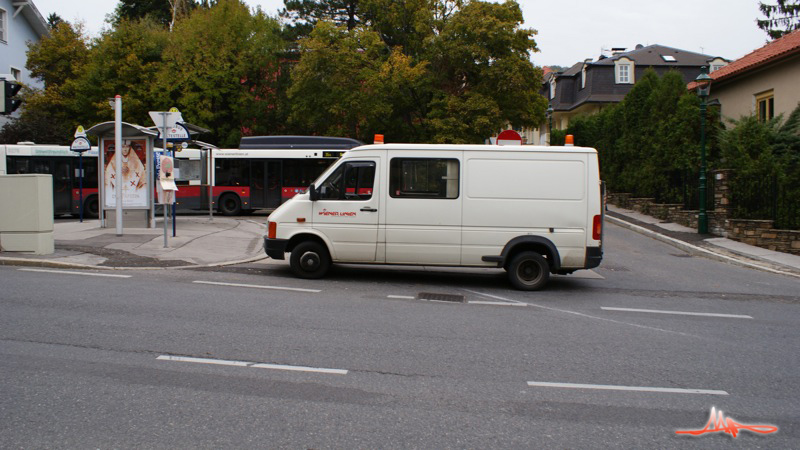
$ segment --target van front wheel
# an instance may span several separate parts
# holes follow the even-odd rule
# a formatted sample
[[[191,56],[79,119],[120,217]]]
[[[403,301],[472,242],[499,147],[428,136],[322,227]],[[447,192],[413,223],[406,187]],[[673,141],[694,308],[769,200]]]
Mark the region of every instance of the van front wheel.
[[[292,250],[290,258],[290,266],[294,274],[298,277],[306,279],[316,279],[321,278],[326,274],[330,267],[331,263],[330,256],[324,245],[313,241],[307,241],[299,244]]]
[[[516,289],[528,291],[538,290],[544,287],[547,283],[549,279],[549,265],[546,259],[538,253],[530,251],[526,251],[515,256],[512,260],[508,268],[508,273],[510,282]]]

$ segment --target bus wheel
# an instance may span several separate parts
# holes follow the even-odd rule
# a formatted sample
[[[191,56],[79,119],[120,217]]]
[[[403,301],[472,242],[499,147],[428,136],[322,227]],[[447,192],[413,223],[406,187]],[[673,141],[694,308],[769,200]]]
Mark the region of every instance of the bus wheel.
[[[98,197],[93,195],[88,197],[84,202],[84,208],[83,212],[84,216],[91,218],[97,218],[99,214],[99,206]]]
[[[317,242],[311,241],[306,241],[295,246],[291,253],[290,260],[290,265],[293,272],[297,277],[307,279],[315,279],[322,278],[330,268],[331,262],[329,254],[325,246]]]
[[[547,283],[549,279],[549,265],[546,259],[538,253],[531,251],[525,251],[515,256],[512,260],[508,268],[508,274],[510,282],[516,289],[528,291],[538,290],[544,287]]]
[[[219,201],[219,209],[220,213],[226,216],[235,216],[241,214],[241,201],[237,195],[228,194],[223,196]]]

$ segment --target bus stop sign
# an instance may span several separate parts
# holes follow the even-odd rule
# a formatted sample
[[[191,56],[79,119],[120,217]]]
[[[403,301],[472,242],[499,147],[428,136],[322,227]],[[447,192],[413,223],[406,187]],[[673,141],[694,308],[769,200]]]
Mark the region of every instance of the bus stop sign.
[[[74,139],[70,146],[70,150],[74,152],[82,153],[90,150],[91,146],[90,141],[85,137],[81,136]]]

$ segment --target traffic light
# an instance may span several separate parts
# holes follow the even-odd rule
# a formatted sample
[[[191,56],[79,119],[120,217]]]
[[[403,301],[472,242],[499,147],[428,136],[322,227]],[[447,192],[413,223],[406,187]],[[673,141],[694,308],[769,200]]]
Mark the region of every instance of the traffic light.
[[[3,80],[3,86],[0,90],[0,114],[8,115],[15,111],[21,104],[23,100],[16,98],[14,98],[22,87],[22,85],[13,81]]]

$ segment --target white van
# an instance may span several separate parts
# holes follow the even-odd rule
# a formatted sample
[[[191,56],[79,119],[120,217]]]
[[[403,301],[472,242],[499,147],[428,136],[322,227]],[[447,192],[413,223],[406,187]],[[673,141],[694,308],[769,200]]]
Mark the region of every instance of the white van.
[[[513,286],[522,290],[538,290],[547,283],[550,273],[566,274],[599,266],[602,258],[602,234],[603,212],[597,153],[593,148],[572,147],[399,144],[358,146],[348,151],[302,194],[283,204],[269,216],[265,250],[272,259],[284,259],[289,252],[292,271],[301,278],[319,278],[324,276],[332,263],[352,263],[505,268]]]

